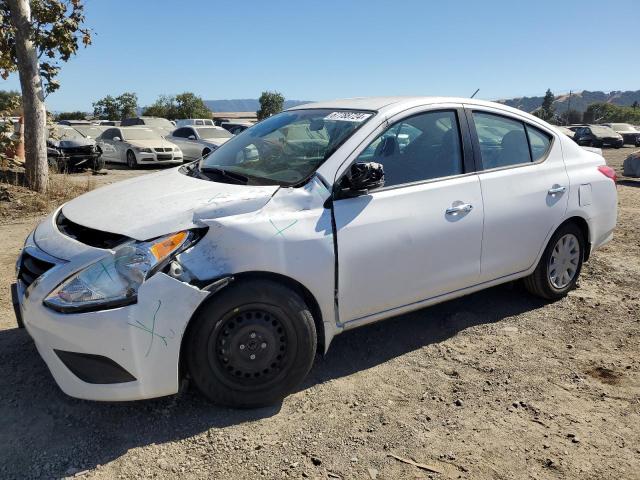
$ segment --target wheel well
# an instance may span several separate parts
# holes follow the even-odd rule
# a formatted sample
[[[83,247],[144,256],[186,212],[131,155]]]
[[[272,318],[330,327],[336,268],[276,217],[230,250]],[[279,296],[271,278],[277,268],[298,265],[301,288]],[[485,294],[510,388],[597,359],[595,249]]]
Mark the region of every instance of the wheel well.
[[[212,150],[208,147],[205,147],[202,152],[202,156],[207,155],[205,154],[211,153]]]
[[[317,348],[318,351],[324,352],[325,340],[324,326],[321,311],[318,303],[313,295],[305,286],[293,279],[284,275],[268,272],[244,272],[242,273],[233,275],[233,281],[229,286],[233,287],[236,284],[251,279],[268,279],[280,283],[297,292],[303,299],[310,309],[312,314],[316,331],[318,343]],[[186,327],[182,337],[179,358],[179,374],[180,378],[184,378],[186,371],[184,357],[185,353],[183,347],[193,324],[193,320],[206,303],[215,299],[215,293],[201,303],[199,307],[194,311]]]
[[[591,248],[590,235],[589,228],[588,224],[584,218],[575,216],[564,221],[558,228],[571,223],[575,224],[580,230],[586,243],[584,258],[585,263],[589,259]]]

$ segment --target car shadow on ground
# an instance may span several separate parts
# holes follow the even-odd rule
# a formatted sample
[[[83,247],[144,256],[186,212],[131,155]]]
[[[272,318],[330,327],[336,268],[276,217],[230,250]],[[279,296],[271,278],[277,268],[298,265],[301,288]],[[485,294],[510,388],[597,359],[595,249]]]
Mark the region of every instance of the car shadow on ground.
[[[636,179],[619,179],[617,182],[618,185],[633,187],[640,187],[640,178]]]
[[[213,406],[191,387],[175,396],[154,400],[120,403],[103,403],[77,400],[67,396],[58,389],[25,329],[0,330],[0,477],[47,476],[62,476],[69,468],[88,469],[114,460],[132,448],[187,438],[211,429],[250,422],[278,414],[281,406],[250,410],[235,410]],[[544,303],[523,291],[520,287],[509,284],[348,332],[336,337],[326,357],[319,356],[301,390],[372,367],[428,345],[441,342],[474,325],[498,322],[506,318],[543,307]]]

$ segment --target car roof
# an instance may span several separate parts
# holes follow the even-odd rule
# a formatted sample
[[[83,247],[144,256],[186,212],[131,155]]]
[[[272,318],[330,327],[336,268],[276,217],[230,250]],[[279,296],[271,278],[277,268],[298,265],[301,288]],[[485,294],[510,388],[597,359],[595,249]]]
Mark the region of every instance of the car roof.
[[[298,105],[288,109],[288,111],[292,111],[302,109],[324,109],[367,110],[380,112],[389,111],[399,111],[418,106],[446,103],[450,103],[463,104],[473,106],[483,106],[496,108],[530,118],[537,121],[535,117],[522,110],[513,108],[501,103],[468,98],[456,97],[432,96],[385,96],[383,97],[359,97],[316,102]]]

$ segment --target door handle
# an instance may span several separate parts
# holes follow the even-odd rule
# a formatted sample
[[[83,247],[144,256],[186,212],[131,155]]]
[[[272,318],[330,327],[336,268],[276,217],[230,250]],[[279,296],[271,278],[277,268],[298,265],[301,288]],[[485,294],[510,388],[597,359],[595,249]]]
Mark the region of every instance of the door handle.
[[[560,194],[565,192],[566,191],[566,187],[564,186],[555,186],[548,190],[548,194],[551,195]]]
[[[461,203],[461,204],[453,206],[447,209],[446,212],[447,215],[456,215],[462,213],[467,213],[472,211],[473,209],[473,205],[464,203]]]

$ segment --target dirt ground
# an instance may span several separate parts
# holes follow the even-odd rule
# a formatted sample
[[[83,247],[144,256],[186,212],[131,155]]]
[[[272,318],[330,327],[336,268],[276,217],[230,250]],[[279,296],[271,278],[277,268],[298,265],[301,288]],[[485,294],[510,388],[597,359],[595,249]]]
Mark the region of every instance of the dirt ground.
[[[338,336],[325,358],[318,356],[314,368],[300,389],[273,408],[244,411],[224,409],[209,405],[194,389],[186,387],[180,395],[155,400],[127,403],[99,403],[70,399],[58,389],[26,332],[16,327],[8,291],[14,276],[14,264],[25,237],[39,219],[31,218],[0,225],[4,246],[0,254],[0,478],[48,478],[66,476],[89,478],[195,478],[228,479],[271,478],[394,479],[402,478],[525,479],[640,479],[640,180],[622,179],[619,183],[619,224],[614,241],[594,255],[585,266],[578,288],[562,300],[549,305],[529,295],[517,284],[505,285]],[[634,149],[604,150],[610,164],[622,174],[622,160]],[[132,173],[119,170],[98,180],[105,183]],[[425,464],[439,473],[405,463],[391,455]]]

